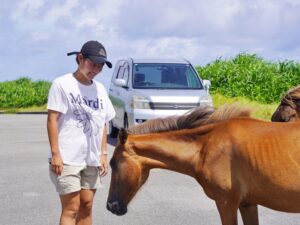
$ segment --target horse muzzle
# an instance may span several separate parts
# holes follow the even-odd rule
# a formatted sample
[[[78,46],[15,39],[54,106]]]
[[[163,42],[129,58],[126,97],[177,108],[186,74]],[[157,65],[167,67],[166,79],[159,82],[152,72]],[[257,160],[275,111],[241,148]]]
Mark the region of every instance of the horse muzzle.
[[[107,210],[108,210],[114,214],[120,216],[121,216],[127,213],[127,208],[128,207],[124,206],[117,201],[113,201],[111,202],[107,201],[107,207],[106,205]]]

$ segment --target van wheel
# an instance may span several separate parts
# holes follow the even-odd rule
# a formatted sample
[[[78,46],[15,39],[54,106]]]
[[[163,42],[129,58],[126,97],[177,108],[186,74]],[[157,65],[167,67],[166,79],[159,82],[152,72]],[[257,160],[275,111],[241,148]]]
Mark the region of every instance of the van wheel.
[[[115,127],[113,125],[112,121],[109,121],[108,133],[110,137],[115,138],[117,137],[118,133],[119,130]]]

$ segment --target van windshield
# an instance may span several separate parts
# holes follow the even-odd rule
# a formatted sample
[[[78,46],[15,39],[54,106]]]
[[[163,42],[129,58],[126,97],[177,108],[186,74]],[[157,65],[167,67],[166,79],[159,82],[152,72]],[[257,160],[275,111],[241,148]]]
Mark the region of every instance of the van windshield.
[[[135,63],[133,69],[133,88],[140,89],[204,89],[197,74],[190,64],[185,64],[151,63]]]

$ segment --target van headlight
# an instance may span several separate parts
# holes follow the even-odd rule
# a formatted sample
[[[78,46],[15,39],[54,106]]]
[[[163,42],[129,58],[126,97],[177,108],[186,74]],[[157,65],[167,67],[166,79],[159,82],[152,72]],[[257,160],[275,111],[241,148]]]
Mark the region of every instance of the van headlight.
[[[142,96],[133,95],[132,100],[132,105],[131,103],[132,108],[139,109],[150,109],[150,102],[146,97]]]
[[[200,105],[214,106],[213,105],[212,97],[210,95],[206,95],[206,96],[201,97],[200,101]]]

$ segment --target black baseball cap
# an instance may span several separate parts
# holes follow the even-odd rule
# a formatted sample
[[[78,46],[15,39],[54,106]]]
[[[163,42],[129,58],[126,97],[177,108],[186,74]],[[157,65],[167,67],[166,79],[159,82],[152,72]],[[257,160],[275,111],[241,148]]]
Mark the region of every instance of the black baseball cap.
[[[91,40],[91,41],[86,42],[82,47],[80,52],[77,51],[73,52],[67,53],[68,57],[70,55],[77,54],[81,53],[84,57],[89,58],[92,62],[97,64],[101,63],[105,63],[109,68],[112,68],[112,64],[111,62],[107,60],[107,56],[106,51],[103,45],[97,41],[95,41]]]

